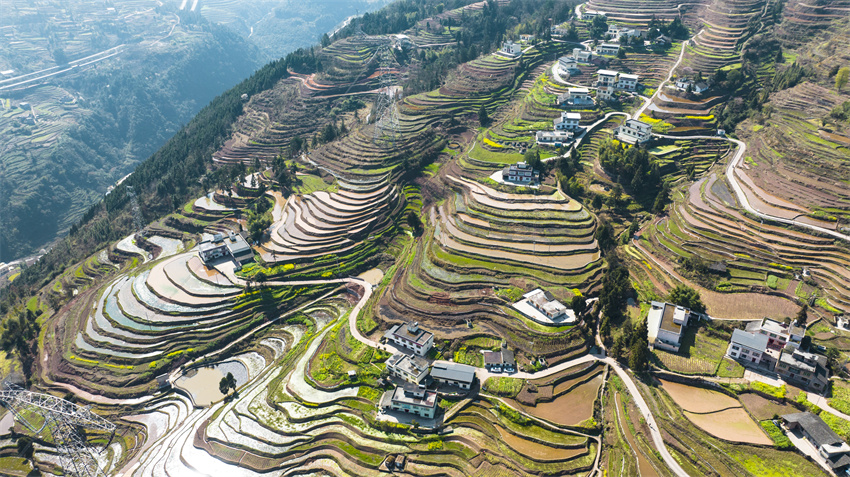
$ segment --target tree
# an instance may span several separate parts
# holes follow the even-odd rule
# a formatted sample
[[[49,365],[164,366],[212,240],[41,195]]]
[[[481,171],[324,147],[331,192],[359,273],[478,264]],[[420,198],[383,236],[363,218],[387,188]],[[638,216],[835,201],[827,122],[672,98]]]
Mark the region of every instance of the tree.
[[[478,112],[479,122],[482,127],[485,127],[490,121],[489,116],[486,109],[483,103],[480,107]]]
[[[595,194],[591,202],[591,206],[595,209],[599,210],[602,206],[602,198],[599,194]]]
[[[840,92],[843,87],[847,84],[850,79],[850,67],[842,67],[837,71],[835,78],[835,83],[836,89]]]
[[[18,455],[30,461],[34,464],[34,452],[33,441],[31,437],[22,435],[17,438],[16,446]]]
[[[699,313],[705,313],[706,308],[702,301],[698,291],[684,284],[680,284],[671,290],[668,296],[668,299],[671,303],[688,308],[692,311]]]
[[[808,319],[807,312],[808,308],[808,304],[804,304],[797,313],[796,318],[797,326],[805,327]]]
[[[424,228],[421,220],[417,214],[413,211],[409,211],[406,217],[407,223],[412,228],[414,236],[420,236],[422,233]]]
[[[586,311],[586,302],[584,297],[576,295],[572,299],[570,304],[572,309],[575,313],[577,317],[581,315]]]
[[[418,429],[420,425],[420,424],[417,420],[413,419],[410,423],[411,425],[414,429]]]
[[[617,58],[621,59],[625,59],[626,57],[626,53],[624,48],[622,46],[620,49],[619,47],[617,54]]]
[[[219,389],[222,394],[227,395],[230,389],[236,390],[237,384],[234,377],[229,371],[226,376],[222,378],[219,384]]]
[[[649,352],[646,338],[642,339],[636,339],[630,349],[629,358],[629,367],[635,372],[641,372],[647,369],[649,362]]]

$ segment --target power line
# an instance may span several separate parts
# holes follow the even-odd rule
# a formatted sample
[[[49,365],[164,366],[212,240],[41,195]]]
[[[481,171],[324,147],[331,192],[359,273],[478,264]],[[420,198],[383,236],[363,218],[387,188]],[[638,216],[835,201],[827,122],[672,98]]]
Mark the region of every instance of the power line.
[[[105,473],[101,470],[92,449],[81,435],[79,429],[86,428],[110,433],[110,443],[115,433],[116,425],[91,412],[90,406],[82,407],[60,398],[46,394],[31,392],[17,386],[7,383],[4,390],[0,392],[0,404],[8,409],[21,424],[38,434],[46,429],[53,439],[59,454],[60,462],[66,474],[78,477],[106,477]],[[39,430],[23,416],[24,412],[41,417],[45,421]]]

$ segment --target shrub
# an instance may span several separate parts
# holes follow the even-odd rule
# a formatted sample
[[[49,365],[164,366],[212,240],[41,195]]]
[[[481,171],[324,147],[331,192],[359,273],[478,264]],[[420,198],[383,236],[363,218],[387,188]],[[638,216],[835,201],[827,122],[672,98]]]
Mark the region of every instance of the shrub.
[[[778,277],[774,275],[768,275],[766,282],[767,286],[771,288],[772,289],[776,289],[778,284]]]
[[[526,426],[531,424],[531,420],[523,415],[517,411],[511,408],[503,403],[499,402],[496,409],[503,416],[509,420],[521,426]]]
[[[793,447],[793,445],[786,435],[782,432],[783,431],[770,420],[760,421],[760,424],[774,443],[775,446],[779,449],[785,449]]]
[[[780,388],[756,381],[750,382],[750,387],[755,390],[763,393],[768,394],[778,399],[784,399],[786,395],[786,386],[783,384]]]
[[[505,377],[490,377],[484,382],[483,389],[485,391],[499,396],[514,397],[520,392],[523,386],[523,381],[520,379]]]

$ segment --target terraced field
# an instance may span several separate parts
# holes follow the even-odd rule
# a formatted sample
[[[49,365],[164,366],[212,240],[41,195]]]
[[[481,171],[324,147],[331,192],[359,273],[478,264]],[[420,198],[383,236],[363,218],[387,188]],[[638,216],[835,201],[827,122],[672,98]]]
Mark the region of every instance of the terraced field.
[[[809,83],[804,83],[774,95],[770,103],[775,111],[767,125],[747,123],[741,127],[742,139],[748,143],[749,169],[746,174],[751,177],[754,184],[785,203],[800,204],[793,209],[811,215],[811,220],[839,216],[846,218],[845,212],[850,206],[850,195],[845,184],[850,178],[846,165],[850,159],[850,138],[840,131],[830,132],[819,126],[813,118],[827,117],[834,107],[850,99],[847,95],[840,95],[823,87]],[[833,229],[835,224],[817,220],[818,225]],[[816,210],[820,211],[819,216],[812,213]],[[815,102],[806,98],[819,98]]]
[[[726,275],[717,279],[714,288],[720,292],[775,291],[794,299],[799,288],[791,286],[796,274],[801,274],[804,268],[812,271],[822,290],[825,311],[847,310],[850,305],[850,277],[847,272],[848,256],[845,248],[830,239],[818,237],[809,233],[761,223],[733,209],[735,202],[722,180],[713,175],[695,183],[688,188],[684,200],[676,204],[669,217],[649,225],[638,243],[651,254],[657,257],[667,257],[668,263],[675,263],[682,258],[697,256],[710,263],[717,261],[725,261],[728,271]],[[770,276],[778,277],[771,288]]]

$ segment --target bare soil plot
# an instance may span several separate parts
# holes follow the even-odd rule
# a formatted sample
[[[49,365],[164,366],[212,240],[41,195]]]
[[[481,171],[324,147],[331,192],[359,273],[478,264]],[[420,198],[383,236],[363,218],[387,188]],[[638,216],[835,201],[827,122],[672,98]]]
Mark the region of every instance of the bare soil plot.
[[[694,413],[709,413],[735,407],[741,407],[741,403],[736,399],[721,393],[704,388],[686,385],[669,381],[665,381],[661,380],[661,386],[663,390],[667,392],[676,403],[686,411]]]
[[[772,445],[773,443],[764,433],[758,424],[751,419],[743,408],[735,408],[708,414],[696,414],[688,412],[684,413],[687,418],[696,425],[713,436],[729,441],[765,445]]]
[[[562,425],[571,426],[576,425],[591,417],[598,390],[602,382],[602,376],[600,375],[568,393],[558,397],[551,402],[540,403],[535,406],[525,406],[513,400],[507,400],[512,406],[517,407],[534,416]]]
[[[529,440],[523,439],[513,434],[498,426],[495,426],[504,442],[519,454],[535,460],[565,460],[586,453],[586,449],[582,447],[571,449],[566,449],[551,447]]]
[[[754,393],[744,393],[739,396],[739,400],[743,403],[744,407],[758,420],[763,420],[770,419],[775,415],[780,415],[798,412],[798,410],[792,406],[785,404],[774,402]]]

